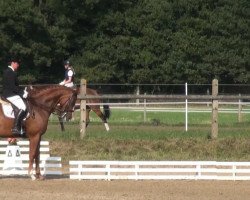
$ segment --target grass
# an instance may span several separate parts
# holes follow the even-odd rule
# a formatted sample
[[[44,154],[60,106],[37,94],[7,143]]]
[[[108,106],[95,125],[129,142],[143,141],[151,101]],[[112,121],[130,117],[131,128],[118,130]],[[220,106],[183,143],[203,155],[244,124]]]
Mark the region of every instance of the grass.
[[[110,132],[106,132],[105,128],[98,118],[93,114],[91,116],[91,122],[87,130],[87,136],[82,140],[79,139],[79,123],[78,125],[79,116],[75,116],[78,121],[66,123],[66,131],[62,133],[56,118],[52,117],[49,124],[47,132],[42,138],[51,141],[52,154],[62,157],[63,161],[68,162],[68,160],[164,160],[210,160],[233,161],[250,161],[250,114],[245,114],[242,123],[237,122],[237,114],[219,114],[219,137],[215,140],[208,139],[211,129],[210,121],[211,117],[211,113],[189,113],[189,127],[186,133],[184,123],[184,113],[174,113],[148,112],[146,124],[143,121],[143,113],[131,111],[113,110],[111,119],[109,120]]]

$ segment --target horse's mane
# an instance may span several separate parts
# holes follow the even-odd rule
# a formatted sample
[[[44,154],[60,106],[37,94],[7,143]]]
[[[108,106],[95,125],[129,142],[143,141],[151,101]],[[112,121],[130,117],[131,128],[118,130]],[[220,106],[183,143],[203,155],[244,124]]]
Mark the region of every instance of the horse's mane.
[[[47,95],[51,93],[51,92],[53,93],[54,91],[61,90],[66,90],[70,91],[71,89],[64,86],[56,85],[37,85],[35,86],[30,86],[29,91],[30,96],[32,97],[42,95]]]

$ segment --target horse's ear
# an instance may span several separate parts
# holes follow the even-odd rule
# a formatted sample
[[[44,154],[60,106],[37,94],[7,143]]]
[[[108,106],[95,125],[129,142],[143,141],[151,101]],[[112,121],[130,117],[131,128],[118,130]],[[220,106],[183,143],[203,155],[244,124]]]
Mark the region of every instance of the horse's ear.
[[[28,93],[32,91],[34,89],[32,85],[30,85],[26,87],[28,92]]]

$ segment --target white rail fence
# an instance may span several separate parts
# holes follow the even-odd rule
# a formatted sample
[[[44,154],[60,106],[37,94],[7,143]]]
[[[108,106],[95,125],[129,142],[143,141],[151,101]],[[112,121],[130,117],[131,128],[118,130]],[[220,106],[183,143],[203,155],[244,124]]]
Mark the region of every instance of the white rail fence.
[[[179,180],[183,179],[192,180],[250,180],[250,162],[228,162],[206,161],[69,161],[70,169],[70,179],[87,180],[87,179],[102,180],[126,179],[135,180]]]
[[[25,140],[17,142],[17,146],[8,146],[8,142],[4,140],[0,140],[0,175],[28,175],[29,150],[29,141]],[[51,157],[50,153],[49,142],[47,141],[41,141],[40,146],[40,162],[41,174],[44,175],[62,175],[62,170],[61,157]],[[14,153],[16,155],[11,155]]]

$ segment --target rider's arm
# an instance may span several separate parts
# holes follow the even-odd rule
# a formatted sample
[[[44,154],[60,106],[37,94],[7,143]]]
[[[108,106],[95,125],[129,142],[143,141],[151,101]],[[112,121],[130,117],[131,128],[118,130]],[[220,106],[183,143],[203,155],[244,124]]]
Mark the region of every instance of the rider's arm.
[[[72,76],[69,76],[67,81],[66,79],[64,82],[64,84],[69,83],[73,82],[72,81]]]
[[[65,78],[63,81],[58,84],[60,85],[65,85],[65,80],[66,82]]]

